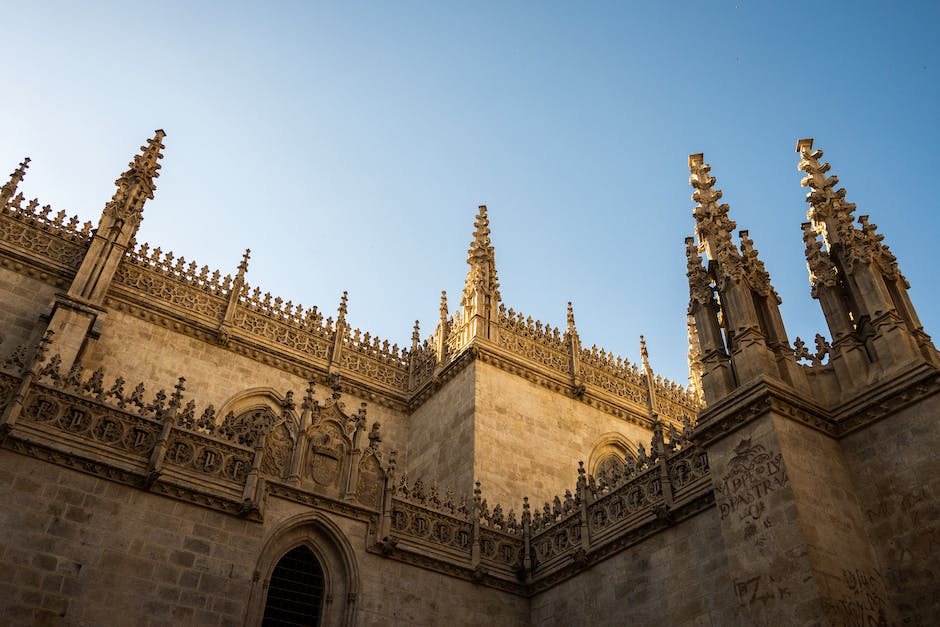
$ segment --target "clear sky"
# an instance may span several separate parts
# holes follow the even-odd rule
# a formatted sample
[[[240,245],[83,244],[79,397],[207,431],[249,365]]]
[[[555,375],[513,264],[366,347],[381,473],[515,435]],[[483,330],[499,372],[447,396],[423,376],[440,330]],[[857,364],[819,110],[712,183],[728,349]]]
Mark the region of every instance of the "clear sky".
[[[940,305],[934,269],[940,213],[932,185],[940,130],[940,2],[585,2],[581,3],[439,2],[416,3],[36,2],[11,3],[4,10],[0,175],[6,176],[26,154],[34,159],[22,190],[42,202],[95,222],[131,156],[157,127],[169,133],[156,198],[147,205],[138,239],[232,273],[245,247],[253,249],[248,281],[275,295],[334,313],[342,290],[349,290],[350,323],[396,343],[409,343],[413,321],[421,319],[423,336],[433,331],[441,288],[457,303],[467,269],[466,252],[477,204],[488,204],[504,302],[552,325],[564,325],[565,302],[572,299],[582,340],[638,361],[638,335],[646,334],[654,369],[680,382],[687,381],[685,315],[688,298],[683,239],[693,228],[686,156],[704,151],[740,229],[748,228],[781,296],[789,335],[809,338],[826,327],[810,295],[800,232],[806,209],[794,148],[797,138],[813,136],[861,214],[870,213],[912,284],[912,298],[929,333],[940,334]]]

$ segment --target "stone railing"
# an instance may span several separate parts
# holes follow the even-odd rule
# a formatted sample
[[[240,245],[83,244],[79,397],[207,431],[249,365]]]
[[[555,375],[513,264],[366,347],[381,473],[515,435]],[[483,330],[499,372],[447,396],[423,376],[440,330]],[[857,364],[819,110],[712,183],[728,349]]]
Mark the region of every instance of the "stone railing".
[[[175,258],[171,252],[164,253],[159,247],[150,250],[148,243],[128,250],[122,263],[118,265],[114,279],[115,283],[122,288],[131,290],[158,302],[172,305],[184,312],[198,316],[203,322],[216,327],[224,317],[231,287],[231,277],[219,278],[219,272],[215,271],[210,275],[208,267],[204,266],[202,271],[196,271],[194,262],[187,266],[184,257]]]
[[[431,380],[437,367],[438,363],[437,353],[431,345],[430,341],[426,340],[415,349],[410,352],[411,362],[409,366],[411,377],[410,388],[413,390],[419,389],[422,385]]]
[[[286,392],[280,408],[217,416],[212,404],[197,411],[196,401],[185,398],[185,379],[180,377],[170,392],[148,393],[143,382],[131,387],[120,376],[108,385],[101,369],[88,373],[78,364],[63,374],[57,354],[45,359],[44,342],[36,349],[19,348],[0,362],[0,441],[7,441],[15,450],[61,464],[235,514],[261,518],[266,486],[278,487],[289,497],[305,494],[352,503],[352,507],[379,512],[389,471],[383,463],[378,422],[366,436],[365,408],[352,415],[343,414],[336,389],[323,406],[313,398],[313,385],[308,388],[301,411],[297,413],[292,392]],[[394,466],[393,452],[387,462]]]
[[[387,340],[383,341],[367,332],[363,334],[358,328],[350,332],[344,333],[339,363],[343,368],[384,384],[397,390],[405,391],[409,390],[409,356],[407,351],[399,348],[397,344],[390,347]]]
[[[522,585],[525,590],[539,589],[540,583],[580,569],[607,555],[713,504],[711,481],[706,453],[687,441],[688,430],[683,436],[672,430],[669,443],[664,440],[660,426],[654,434],[649,457],[641,445],[639,460],[630,460],[623,468],[596,478],[587,476],[581,463],[577,486],[540,507],[530,508],[528,497],[524,500],[518,520],[513,509],[505,514],[500,504],[490,509],[478,483],[472,499],[455,499],[451,490],[442,498],[436,483],[427,488],[420,479],[410,486],[404,477],[392,495],[384,553],[411,553],[458,565],[475,577],[502,582],[496,585]]]
[[[21,192],[0,206],[0,242],[19,250],[59,268],[73,271],[77,269],[83,258],[91,236],[92,223],[87,222],[79,228],[79,219],[75,216],[69,217],[63,210],[53,215],[50,205],[40,206],[38,199],[26,202]]]
[[[116,286],[148,301],[175,306],[178,315],[195,318],[227,339],[238,333],[242,338],[296,351],[300,359],[307,357],[338,365],[351,374],[403,393],[408,391],[409,352],[356,329],[351,331],[342,325],[342,340],[337,351],[336,335],[340,326],[331,318],[324,319],[316,307],[308,309],[242,284],[230,275],[222,276],[218,270],[211,272],[208,268],[156,248],[151,250],[148,244],[143,244],[127,253],[115,276]]]
[[[574,381],[572,350],[577,350],[568,333],[510,309],[500,307],[498,341],[499,345],[551,369]],[[607,393],[640,404],[645,404],[647,393],[646,379],[636,365],[595,346],[588,348],[581,348],[578,355],[580,378],[583,382]],[[652,382],[659,402],[658,410],[662,415],[680,422],[683,416],[693,417],[700,406],[695,395],[684,387],[657,375]]]

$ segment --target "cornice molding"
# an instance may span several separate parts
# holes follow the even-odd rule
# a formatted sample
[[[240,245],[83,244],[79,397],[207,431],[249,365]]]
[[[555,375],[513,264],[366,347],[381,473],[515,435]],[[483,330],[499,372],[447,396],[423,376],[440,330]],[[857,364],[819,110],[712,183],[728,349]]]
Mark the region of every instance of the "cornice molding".
[[[921,364],[870,387],[858,396],[832,409],[822,407],[801,396],[794,390],[775,380],[763,378],[746,387],[740,388],[730,395],[701,411],[692,438],[697,444],[705,446],[733,432],[754,419],[769,412],[788,418],[834,438],[841,438],[889,417],[901,409],[940,392],[940,372],[927,364]]]

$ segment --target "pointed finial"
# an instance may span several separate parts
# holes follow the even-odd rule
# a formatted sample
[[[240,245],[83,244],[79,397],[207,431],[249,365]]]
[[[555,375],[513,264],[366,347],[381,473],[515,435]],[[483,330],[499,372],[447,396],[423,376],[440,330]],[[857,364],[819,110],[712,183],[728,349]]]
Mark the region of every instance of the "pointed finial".
[[[649,361],[649,356],[644,336],[640,335],[641,360],[642,368],[647,388],[647,406],[649,418],[655,423],[658,419],[658,413],[657,411],[658,405],[653,374]]]
[[[237,276],[243,278],[248,268],[248,263],[250,259],[250,255],[251,251],[250,248],[246,248],[238,267],[238,272]]]
[[[9,180],[0,189],[0,208],[5,207],[10,198],[15,195],[17,187],[24,177],[27,169],[31,160],[28,156],[23,160],[10,176]]]
[[[130,177],[135,177],[149,188],[148,198],[154,198],[152,193],[155,188],[154,179],[159,177],[158,170],[162,168],[159,162],[162,158],[163,139],[167,134],[161,129],[157,129],[153,138],[147,140],[147,145],[140,147],[140,154],[134,156],[133,160],[129,164],[129,169],[115,182],[119,187],[127,183]]]
[[[445,290],[441,290],[441,294],[439,311],[440,315],[440,319],[442,323],[446,323],[448,316],[448,308],[447,295]]]
[[[491,245],[490,238],[490,231],[486,205],[479,205],[477,215],[474,224],[475,229],[473,234],[474,238],[470,246],[468,253],[471,257],[482,255],[486,255]]]
[[[344,290],[343,292],[338,310],[338,315],[337,322],[345,321],[345,317],[347,313],[348,292]]]
[[[721,189],[715,189],[716,178],[710,175],[710,165],[704,163],[703,152],[689,156],[690,184],[695,190],[691,197],[696,203],[693,213],[696,223],[696,232],[700,243],[703,247],[709,259],[717,260],[730,271],[736,265],[738,251],[731,241],[731,234],[737,225],[728,217],[729,208],[728,204],[717,204],[722,197]]]
[[[110,214],[114,219],[127,221],[131,220],[140,221],[143,208],[145,201],[154,197],[155,184],[154,179],[160,176],[158,171],[161,167],[158,161],[162,159],[163,139],[167,134],[159,128],[152,139],[148,140],[147,145],[140,147],[140,154],[135,155],[128,168],[115,182],[118,188],[111,200],[105,207],[105,214]]]
[[[567,329],[569,333],[576,333],[575,321],[572,302],[568,300],[567,305],[567,310],[566,317]]]
[[[416,350],[418,348],[420,341],[420,329],[419,320],[415,320],[412,335],[412,350]]]
[[[807,174],[801,181],[801,186],[810,188],[805,201],[811,206],[806,215],[821,233],[829,247],[837,243],[850,248],[855,241],[857,233],[853,225],[855,205],[845,201],[846,192],[844,188],[835,189],[839,180],[837,176],[826,176],[831,167],[829,163],[820,163],[824,151],[813,149],[813,138],[798,140],[797,150],[801,158],[797,168]]]
[[[500,301],[499,286],[495,263],[495,252],[490,239],[490,231],[486,205],[480,205],[474,224],[475,228],[468,252],[467,262],[471,267],[468,273],[460,306],[467,307],[471,304],[473,293],[484,293],[494,305]]]

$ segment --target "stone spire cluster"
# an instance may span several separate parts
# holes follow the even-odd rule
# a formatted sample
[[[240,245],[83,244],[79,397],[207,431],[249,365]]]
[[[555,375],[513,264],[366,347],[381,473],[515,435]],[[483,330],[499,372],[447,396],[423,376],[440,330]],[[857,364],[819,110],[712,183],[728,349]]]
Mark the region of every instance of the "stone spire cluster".
[[[738,385],[769,373],[786,381],[792,381],[797,367],[779,309],[780,300],[747,230],[739,231],[740,249],[734,245],[732,235],[737,224],[729,218],[729,205],[718,203],[722,196],[702,153],[689,156],[690,184],[694,190],[692,198],[696,203],[693,213],[698,244],[691,238],[686,239],[690,301],[689,311],[698,334],[702,384],[706,400],[714,400],[725,395]],[[704,267],[700,253],[706,254],[708,264]]]
[[[839,178],[829,174],[830,163],[820,162],[824,152],[813,148],[813,138],[797,141],[796,150],[800,157],[798,169],[806,174],[800,184],[810,189],[806,196],[808,222],[802,224],[804,245],[813,297],[819,300],[832,336],[832,364],[845,378],[853,372],[868,371],[873,374],[890,364],[890,368],[896,368],[913,360],[925,359],[936,363],[937,353],[929,336],[925,333],[907,292],[909,285],[900,270],[896,258],[883,242],[884,238],[866,215],[855,217],[856,204],[845,201],[846,189],[837,187]]]
[[[895,369],[918,359],[936,360],[936,350],[921,326],[907,293],[908,284],[899,270],[897,261],[866,216],[854,217],[855,205],[845,200],[846,190],[837,187],[838,177],[829,175],[830,164],[821,162],[822,151],[813,149],[812,138],[797,142],[803,186],[807,187],[808,219],[801,227],[813,298],[819,299],[833,340],[831,348],[822,336],[817,337],[818,350],[811,361],[820,366],[826,353],[840,381],[851,388],[860,384],[860,371],[876,377],[887,366]],[[796,360],[806,358],[805,344],[798,337],[791,347],[779,309],[780,300],[747,230],[738,232],[740,247],[733,245],[732,232],[737,226],[730,218],[728,205],[719,203],[722,195],[701,153],[689,156],[697,239],[686,238],[687,271],[690,293],[690,372],[709,402],[728,395],[734,388],[767,376],[802,391],[810,385]]]

